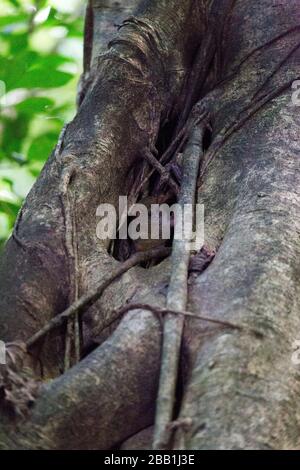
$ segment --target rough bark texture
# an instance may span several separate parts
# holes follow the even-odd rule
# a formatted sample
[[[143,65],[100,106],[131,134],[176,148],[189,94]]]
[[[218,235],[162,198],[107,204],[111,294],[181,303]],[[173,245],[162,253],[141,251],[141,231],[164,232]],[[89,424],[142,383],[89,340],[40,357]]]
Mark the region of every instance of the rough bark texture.
[[[140,2],[127,0],[122,11],[108,2],[92,2],[86,32],[86,56],[84,86],[77,116],[69,125],[26,201],[15,229],[15,235],[7,244],[0,268],[0,338],[6,341],[26,340],[55,315],[99,282],[118,262],[107,252],[107,246],[96,238],[96,209],[100,202],[117,203],[118,196],[129,192],[128,172],[139,161],[141,149],[155,144],[168,119],[174,129],[181,112],[200,98],[211,113],[213,132],[199,178],[198,201],[205,204],[205,246],[216,253],[213,263],[189,285],[189,311],[249,326],[261,332],[257,336],[210,326],[193,319],[186,320],[182,359],[182,392],[179,419],[191,419],[189,427],[177,426],[173,446],[180,449],[300,448],[299,371],[291,362],[292,344],[300,327],[300,257],[299,110],[291,104],[291,82],[299,77],[300,11],[298,1],[259,0],[151,0]],[[68,372],[58,377],[62,367],[64,330],[56,331],[33,351],[36,377],[42,362],[44,385],[26,422],[16,422],[3,415],[0,427],[1,448],[70,448],[109,449],[152,424],[160,364],[161,328],[157,318],[148,311],[132,311],[107,331],[101,331],[115,310],[129,301],[165,306],[165,286],[170,276],[170,264],[168,260],[151,269],[134,268],[108,288],[102,297],[85,315],[84,341],[98,347]],[[145,431],[122,448],[143,447],[151,432]],[[138,5],[138,11],[114,34],[111,21],[119,23]],[[112,40],[106,53],[102,45],[108,40]],[[191,75],[199,78],[192,88]]]

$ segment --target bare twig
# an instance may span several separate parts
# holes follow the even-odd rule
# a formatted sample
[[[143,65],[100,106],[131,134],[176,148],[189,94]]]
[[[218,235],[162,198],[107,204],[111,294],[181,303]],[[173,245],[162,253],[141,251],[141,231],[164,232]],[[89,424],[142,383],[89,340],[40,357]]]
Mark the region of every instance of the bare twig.
[[[165,449],[168,445],[171,435],[169,426],[173,419],[173,415],[180,353],[184,323],[184,315],[179,313],[186,310],[187,303],[188,273],[190,254],[190,240],[174,240],[172,251],[172,270],[167,299],[167,310],[178,311],[177,315],[167,313],[164,318],[164,329],[161,371],[156,411],[155,427],[153,449],[157,450],[161,449]],[[200,161],[203,157],[203,138],[207,123],[206,119],[202,119],[193,128],[189,137],[188,144],[183,156],[183,178],[181,194],[179,204],[183,207],[187,204],[194,204],[199,167]]]
[[[26,343],[27,348],[31,348],[33,346],[49,332],[65,323],[76,314],[80,313],[98,300],[106,288],[115,280],[134,266],[152,259],[162,258],[170,255],[170,248],[163,247],[159,247],[148,251],[136,253],[130,258],[123,263],[117,266],[110,276],[103,280],[101,284],[80,298],[71,305],[63,312],[55,317],[29,339]]]
[[[182,111],[177,125],[177,129],[182,129],[187,120],[193,106],[199,96],[208,74],[210,65],[216,50],[216,46],[215,35],[210,34],[206,34],[203,41],[201,43],[197,52],[194,63],[186,84],[186,88],[184,92],[184,107]]]
[[[160,162],[163,164],[169,161],[172,156],[180,151],[182,147],[186,142],[187,136],[188,136],[193,124],[193,120],[188,120],[186,124],[185,124],[174,138],[167,149],[164,153],[160,159]]]
[[[194,121],[189,120],[179,132],[176,136],[172,141],[167,149],[158,161],[162,167],[166,163],[173,157],[175,158],[182,149],[185,144],[191,128]],[[140,192],[144,187],[154,173],[155,169],[153,166],[148,173],[144,177],[136,189],[135,188],[134,194],[138,196]]]
[[[121,308],[116,312],[116,316],[113,321],[109,324],[104,327],[109,327],[112,323],[125,314],[129,311],[134,310],[146,310],[150,311],[155,314],[159,317],[169,314],[174,315],[180,315],[204,322],[212,323],[223,327],[241,331],[245,328],[244,326],[222,320],[211,318],[193,313],[194,312],[173,310],[169,308],[162,308],[156,307],[152,305],[141,303],[132,303],[134,304],[129,304]]]
[[[156,158],[151,151],[147,148],[143,150],[143,155],[154,169],[158,171],[158,172],[161,176],[162,180],[168,184],[173,191],[177,194],[179,193],[179,188],[175,181],[173,179],[170,173]]]

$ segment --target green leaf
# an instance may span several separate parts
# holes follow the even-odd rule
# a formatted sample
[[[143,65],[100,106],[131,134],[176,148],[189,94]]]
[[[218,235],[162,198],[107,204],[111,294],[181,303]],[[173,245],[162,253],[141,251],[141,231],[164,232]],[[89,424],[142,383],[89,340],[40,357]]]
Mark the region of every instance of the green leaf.
[[[26,29],[25,32],[21,32],[7,33],[9,34],[4,33],[2,36],[5,40],[9,42],[10,54],[13,58],[20,54],[21,52],[26,53],[28,49],[28,41],[29,37]]]
[[[72,74],[55,70],[49,70],[49,68],[38,67],[26,72],[23,76],[18,83],[18,88],[26,88],[30,89],[35,88],[55,88],[60,87],[65,85],[73,78]]]
[[[3,200],[0,199],[0,211],[4,213],[9,216],[13,219],[17,216],[20,206],[21,205],[17,204]]]
[[[20,0],[9,0],[9,4],[10,2],[14,7],[19,8],[20,6]]]
[[[48,98],[42,97],[33,97],[25,100],[21,102],[16,105],[16,110],[21,113],[24,114],[29,114],[44,113],[49,111],[49,108],[52,108],[54,105],[54,101]]]
[[[55,69],[61,65],[68,62],[73,62],[73,60],[63,56],[54,54],[47,56],[43,56],[33,51],[22,51],[21,53],[9,58],[0,57],[0,79],[4,81],[6,84],[7,91],[18,88],[26,88],[30,89],[35,88],[54,88],[62,86],[68,83],[73,77],[73,75],[69,73],[57,70]]]
[[[8,185],[11,191],[13,186],[13,182],[10,178],[6,177],[2,177],[1,179],[0,177],[0,185],[1,187],[1,182],[2,182]]]
[[[55,146],[57,139],[57,135],[51,134],[40,136],[33,141],[28,151],[28,159],[32,161],[45,161],[48,157],[52,151]]]
[[[74,59],[69,57],[57,54],[52,54],[50,55],[44,56],[40,56],[36,62],[37,63],[33,64],[31,68],[33,69],[37,67],[41,67],[48,68],[48,70],[51,68],[55,69],[61,65],[67,63],[74,63],[75,61]]]
[[[28,15],[24,14],[20,14],[18,15],[14,15],[0,16],[0,28],[2,28],[8,25],[10,25],[18,23],[26,23],[28,20]]]
[[[24,138],[25,138],[28,132],[29,124],[31,117],[28,115],[18,115],[16,119],[1,118],[4,125],[2,140],[2,148],[7,157],[11,156],[13,152],[20,153]]]
[[[46,5],[48,0],[38,0],[38,8],[41,9]]]
[[[32,51],[22,51],[21,53],[15,56],[8,58],[0,58],[1,76],[1,80],[5,81],[7,91],[9,91],[16,88],[20,88],[19,84],[29,68],[37,61],[38,54]]]

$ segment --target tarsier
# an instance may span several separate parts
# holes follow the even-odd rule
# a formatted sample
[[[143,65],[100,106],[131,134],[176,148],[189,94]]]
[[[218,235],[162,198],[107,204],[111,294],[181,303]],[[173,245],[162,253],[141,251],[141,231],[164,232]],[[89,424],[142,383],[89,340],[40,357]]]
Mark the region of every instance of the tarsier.
[[[66,129],[24,205],[1,260],[0,275],[0,338],[11,345],[11,370],[1,374],[3,419],[0,425],[0,448],[88,449],[143,448],[208,449],[247,449],[300,448],[299,371],[291,362],[292,345],[300,331],[300,160],[300,131],[299,108],[292,103],[293,84],[300,78],[300,10],[298,0],[152,0],[125,2],[123,13],[108,6],[95,0],[88,7],[85,47],[85,70],[80,93],[78,113]],[[120,195],[128,195],[134,201],[168,194],[168,202],[194,199],[205,205],[205,244],[195,263],[182,245],[156,247],[153,253],[142,249],[131,252],[96,238],[96,209],[101,202],[116,204]],[[30,407],[22,402],[21,413],[11,416],[18,409],[18,389],[12,390],[10,374],[20,374],[17,386],[26,390]],[[173,174],[180,155],[183,174]],[[161,369],[173,372],[163,376],[158,387]]]

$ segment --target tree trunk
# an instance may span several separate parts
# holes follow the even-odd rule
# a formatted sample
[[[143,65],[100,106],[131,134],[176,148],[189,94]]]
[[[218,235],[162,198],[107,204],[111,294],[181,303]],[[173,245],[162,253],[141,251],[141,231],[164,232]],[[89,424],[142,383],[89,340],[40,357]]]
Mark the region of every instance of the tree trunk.
[[[217,254],[204,272],[190,278],[188,310],[197,315],[241,325],[241,329],[227,329],[192,318],[186,318],[182,349],[177,424],[172,443],[174,449],[250,449],[300,448],[298,395],[300,391],[299,370],[291,362],[292,346],[300,326],[300,246],[299,242],[300,224],[300,125],[298,109],[291,102],[292,82],[299,77],[299,36],[300,13],[297,0],[282,2],[278,0],[127,0],[118,6],[117,2],[94,0],[88,6],[85,39],[85,65],[77,116],[67,127],[25,203],[0,264],[0,338],[6,341],[26,341],[55,316],[110,275],[111,270],[121,264],[109,253],[107,244],[96,238],[96,209],[100,203],[118,204],[118,197],[130,193],[132,177],[142,170],[142,150],[156,146],[161,157],[188,118],[193,105],[198,101],[209,111],[212,131],[204,141],[205,155],[201,164],[197,200],[205,205],[205,250]],[[135,309],[117,320],[115,311],[129,302],[164,307],[171,266],[168,259],[150,268],[135,267],[113,282],[83,316],[82,360],[62,375],[66,327],[57,328],[29,352],[35,379],[43,383],[29,415],[22,419],[14,419],[4,411],[0,427],[0,448],[81,449],[109,449],[131,438],[122,448],[151,447],[151,430],[144,430],[153,424],[160,364],[161,325],[156,315],[145,309]],[[117,33],[113,25],[124,21]]]

